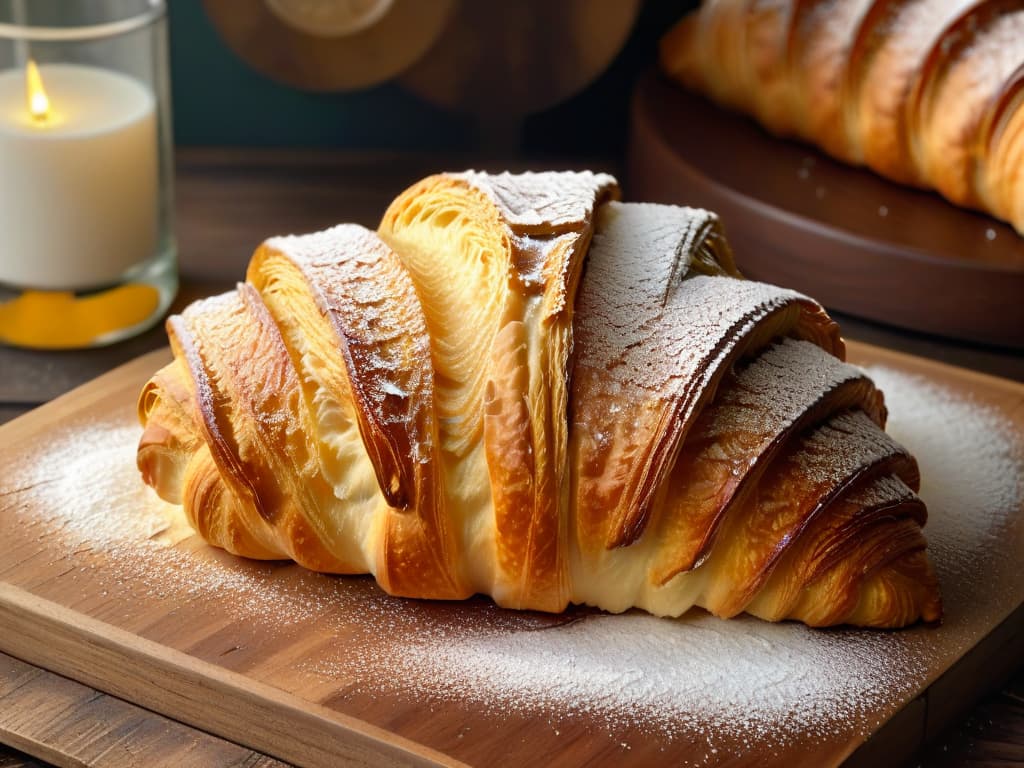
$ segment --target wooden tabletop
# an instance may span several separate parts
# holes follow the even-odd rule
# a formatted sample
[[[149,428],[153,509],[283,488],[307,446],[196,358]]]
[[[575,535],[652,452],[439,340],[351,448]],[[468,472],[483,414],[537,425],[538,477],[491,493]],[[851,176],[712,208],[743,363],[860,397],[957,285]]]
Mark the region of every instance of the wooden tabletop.
[[[412,182],[437,170],[589,167],[617,172],[614,162],[557,158],[507,159],[446,155],[190,149],[180,151],[177,160],[177,226],[182,284],[175,309],[196,298],[229,289],[242,275],[253,248],[265,237],[276,234],[312,231],[346,220],[374,226],[391,199]],[[180,765],[275,765],[275,761],[0,654],[0,767],[46,765],[38,759],[61,765],[135,765],[157,754]],[[0,424],[132,358],[167,344],[161,327],[133,339],[104,349],[45,353],[0,347]],[[1008,683],[978,704],[960,725],[950,729],[913,765],[976,766],[1024,760],[1024,667]],[[1024,355],[902,331],[837,315],[848,337],[1024,382]]]

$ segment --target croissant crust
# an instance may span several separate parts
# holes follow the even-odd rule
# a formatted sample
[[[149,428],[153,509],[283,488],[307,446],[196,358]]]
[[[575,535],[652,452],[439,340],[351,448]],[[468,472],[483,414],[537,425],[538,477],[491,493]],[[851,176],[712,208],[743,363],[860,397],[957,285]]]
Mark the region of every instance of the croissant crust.
[[[328,573],[371,573],[386,592],[410,597],[459,599],[483,592],[503,606],[556,612],[575,602],[619,612],[635,606],[659,615],[678,615],[697,605],[723,617],[748,612],[766,619],[886,627],[939,619],[942,607],[922,532],[926,517],[915,459],[884,433],[884,398],[863,371],[846,364],[838,327],[815,301],[794,292],[741,279],[715,214],[670,206],[619,203],[615,179],[595,173],[496,174],[466,173],[433,175],[396,198],[375,232],[350,224],[309,235],[272,238],[258,248],[237,290],[195,303],[167,322],[174,360],[147,383],[138,401],[143,430],[137,457],[143,478],[163,499],[182,505],[196,531],[214,545],[251,558],[286,559]]]
[[[809,0],[762,3],[751,0],[706,0],[700,9],[683,18],[660,42],[660,64],[666,75],[728,107],[752,115],[774,134],[807,140],[844,162],[864,165],[895,181],[936,190],[955,204],[979,209],[1008,222],[1024,235],[1024,48],[1024,5],[1018,0]]]

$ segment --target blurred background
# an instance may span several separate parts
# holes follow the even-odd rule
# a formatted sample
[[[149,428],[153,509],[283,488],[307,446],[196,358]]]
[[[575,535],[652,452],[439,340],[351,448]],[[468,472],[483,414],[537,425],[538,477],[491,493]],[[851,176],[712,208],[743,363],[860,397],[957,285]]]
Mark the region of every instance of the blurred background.
[[[695,3],[682,0],[590,2],[542,3],[518,3],[523,12],[513,15],[521,24],[511,31],[507,18],[499,22],[491,3],[438,4],[437,13],[469,17],[467,24],[479,22],[481,40],[494,41],[504,35],[521,52],[518,61],[503,60],[518,81],[536,73],[535,95],[550,104],[530,104],[524,99],[501,111],[504,88],[495,88],[489,103],[484,92],[475,102],[470,94],[461,104],[441,104],[438,95],[401,79],[426,67],[428,76],[446,64],[430,49],[406,70],[383,82],[343,91],[318,91],[294,74],[303,51],[280,52],[279,58],[259,72],[242,57],[258,58],[253,49],[271,33],[240,29],[250,14],[230,14],[230,3],[188,1],[169,4],[171,70],[176,144],[181,146],[218,145],[460,151],[498,150],[583,156],[622,155],[626,142],[629,98],[639,73],[655,64],[658,38]],[[583,22],[600,29],[608,43],[593,56],[594,38],[573,40],[569,32]],[[562,86],[552,82],[551,70],[560,64],[570,69]],[[268,16],[266,27],[278,26],[277,46],[288,22]],[[477,67],[479,61],[472,55],[462,57]],[[318,3],[292,3],[301,10]],[[445,48],[451,41],[440,39],[437,46]],[[402,45],[400,35],[392,45]]]
[[[1024,242],[1011,226],[977,210],[952,205],[932,191],[897,184],[859,167],[839,162],[812,145],[773,136],[749,116],[721,108],[667,63],[672,57],[752,59],[728,43],[728,23],[702,21],[692,47],[669,44],[659,72],[659,43],[674,26],[699,4],[694,0],[521,0],[499,3],[470,0],[191,0],[165,4],[159,0],[0,0],[0,19],[37,25],[65,24],[72,11],[159,9],[143,63],[159,105],[163,250],[176,256],[181,288],[176,306],[238,279],[254,246],[269,235],[315,231],[346,220],[373,227],[393,197],[418,178],[444,170],[594,169],[617,175],[626,199],[700,206],[719,213],[744,275],[804,291],[835,311],[885,326],[946,339],[1024,351]],[[10,68],[13,111],[23,111],[20,79],[29,46],[17,42],[0,47],[0,69]],[[778,47],[792,77],[811,69],[801,57],[789,20],[774,27],[790,30]],[[36,40],[30,47],[44,68],[72,54]],[[1001,358],[993,367],[972,345],[957,360],[1007,374]],[[95,63],[101,49],[86,42],[72,53],[78,64]],[[915,337],[913,351],[947,357],[948,347]],[[872,325],[850,326],[868,341],[892,343]],[[1002,90],[1024,93],[1024,64]],[[1024,363],[1013,356],[1010,374],[1024,377]],[[11,183],[10,199],[21,203],[21,185]],[[161,313],[174,292],[165,280]],[[41,303],[32,318],[55,316]],[[782,2],[764,17],[789,14]],[[13,215],[9,232],[31,217]],[[790,97],[782,111],[802,114]],[[36,147],[45,134],[36,129],[29,142]],[[984,2],[966,12],[988,15]],[[20,175],[31,180],[41,176],[30,168]]]
[[[188,201],[202,199],[190,185],[223,160],[242,179],[289,183],[297,199],[278,199],[265,231],[310,231],[346,219],[372,226],[392,196],[421,175],[471,166],[492,170],[584,166],[618,175],[627,199],[695,205],[719,212],[745,275],[803,290],[836,311],[906,329],[1024,349],[1024,311],[1017,297],[1024,286],[1024,254],[1016,232],[991,217],[949,205],[935,194],[891,183],[868,171],[838,163],[812,146],[772,137],[747,117],[726,112],[658,74],[658,40],[698,3],[692,0],[526,0],[500,4],[468,0],[199,0],[168,4],[174,140],[179,150],[179,252],[184,272],[228,279],[229,272],[209,269],[214,261],[237,273],[257,237],[249,230],[228,241]],[[317,163],[303,172],[260,174],[253,165]],[[230,148],[231,157],[189,154],[203,147]],[[301,149],[305,159],[274,157],[273,150]],[[330,193],[306,196],[310,185],[334,185]],[[222,168],[214,193],[223,193],[227,175]],[[190,173],[193,162],[208,167]]]

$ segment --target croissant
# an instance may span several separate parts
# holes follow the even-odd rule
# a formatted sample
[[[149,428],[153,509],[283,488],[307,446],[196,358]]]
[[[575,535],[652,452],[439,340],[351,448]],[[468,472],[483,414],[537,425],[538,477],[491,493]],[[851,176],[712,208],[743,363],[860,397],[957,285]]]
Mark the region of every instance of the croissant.
[[[1024,231],[1024,5],[1003,0],[792,0],[706,0],[699,10],[685,17],[663,37],[660,46],[661,68],[671,77],[727,107],[755,116],[771,133],[813,142],[837,159],[863,165],[894,181],[937,190],[953,203],[984,211]]]
[[[635,606],[659,615],[680,615],[695,604],[723,617],[747,612],[767,619],[887,627],[940,618],[941,602],[921,529],[926,518],[915,460],[882,430],[886,412],[881,394],[861,370],[845,364],[837,326],[817,303],[797,293],[740,278],[717,218],[709,212],[669,206],[620,203],[615,179],[590,173],[486,174],[471,172],[428,177],[394,200],[376,233],[348,223],[316,234],[271,238],[258,248],[237,291],[194,303],[167,323],[174,359],[145,385],[138,403],[143,432],[136,457],[144,479],[164,500],[182,505],[194,529],[210,543],[251,558],[288,558],[318,572],[371,574],[389,594],[456,600],[483,592],[505,607],[557,612],[574,602],[618,612]]]

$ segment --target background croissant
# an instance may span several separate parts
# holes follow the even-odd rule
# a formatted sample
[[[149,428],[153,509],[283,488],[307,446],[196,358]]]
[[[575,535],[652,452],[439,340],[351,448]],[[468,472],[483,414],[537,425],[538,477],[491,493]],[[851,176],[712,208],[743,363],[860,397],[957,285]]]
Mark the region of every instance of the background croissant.
[[[621,204],[613,178],[589,173],[489,175],[471,172],[429,177],[395,199],[376,233],[350,224],[312,235],[269,239],[254,253],[245,283],[232,293],[195,303],[167,324],[175,359],[148,382],[138,402],[144,432],[137,457],[144,479],[166,500],[182,504],[195,529],[209,542],[250,558],[289,558],[320,572],[373,574],[385,591],[406,596],[455,599],[484,592],[506,607],[561,611],[571,602],[620,611],[636,606],[661,615],[679,615],[696,604],[724,617],[746,611],[765,618],[894,627],[941,616],[937,584],[925,551],[916,462],[881,430],[886,415],[881,395],[861,370],[845,364],[837,327],[816,302],[791,291],[740,279],[713,213],[660,205]]]
[[[935,189],[954,203],[982,210],[1008,222],[1024,235],[1024,5],[1000,0],[770,0],[707,0],[699,10],[686,17],[662,39],[660,52],[663,71],[690,88],[705,93],[723,105],[751,114],[773,133],[809,140],[843,161],[865,165],[892,180]]]

